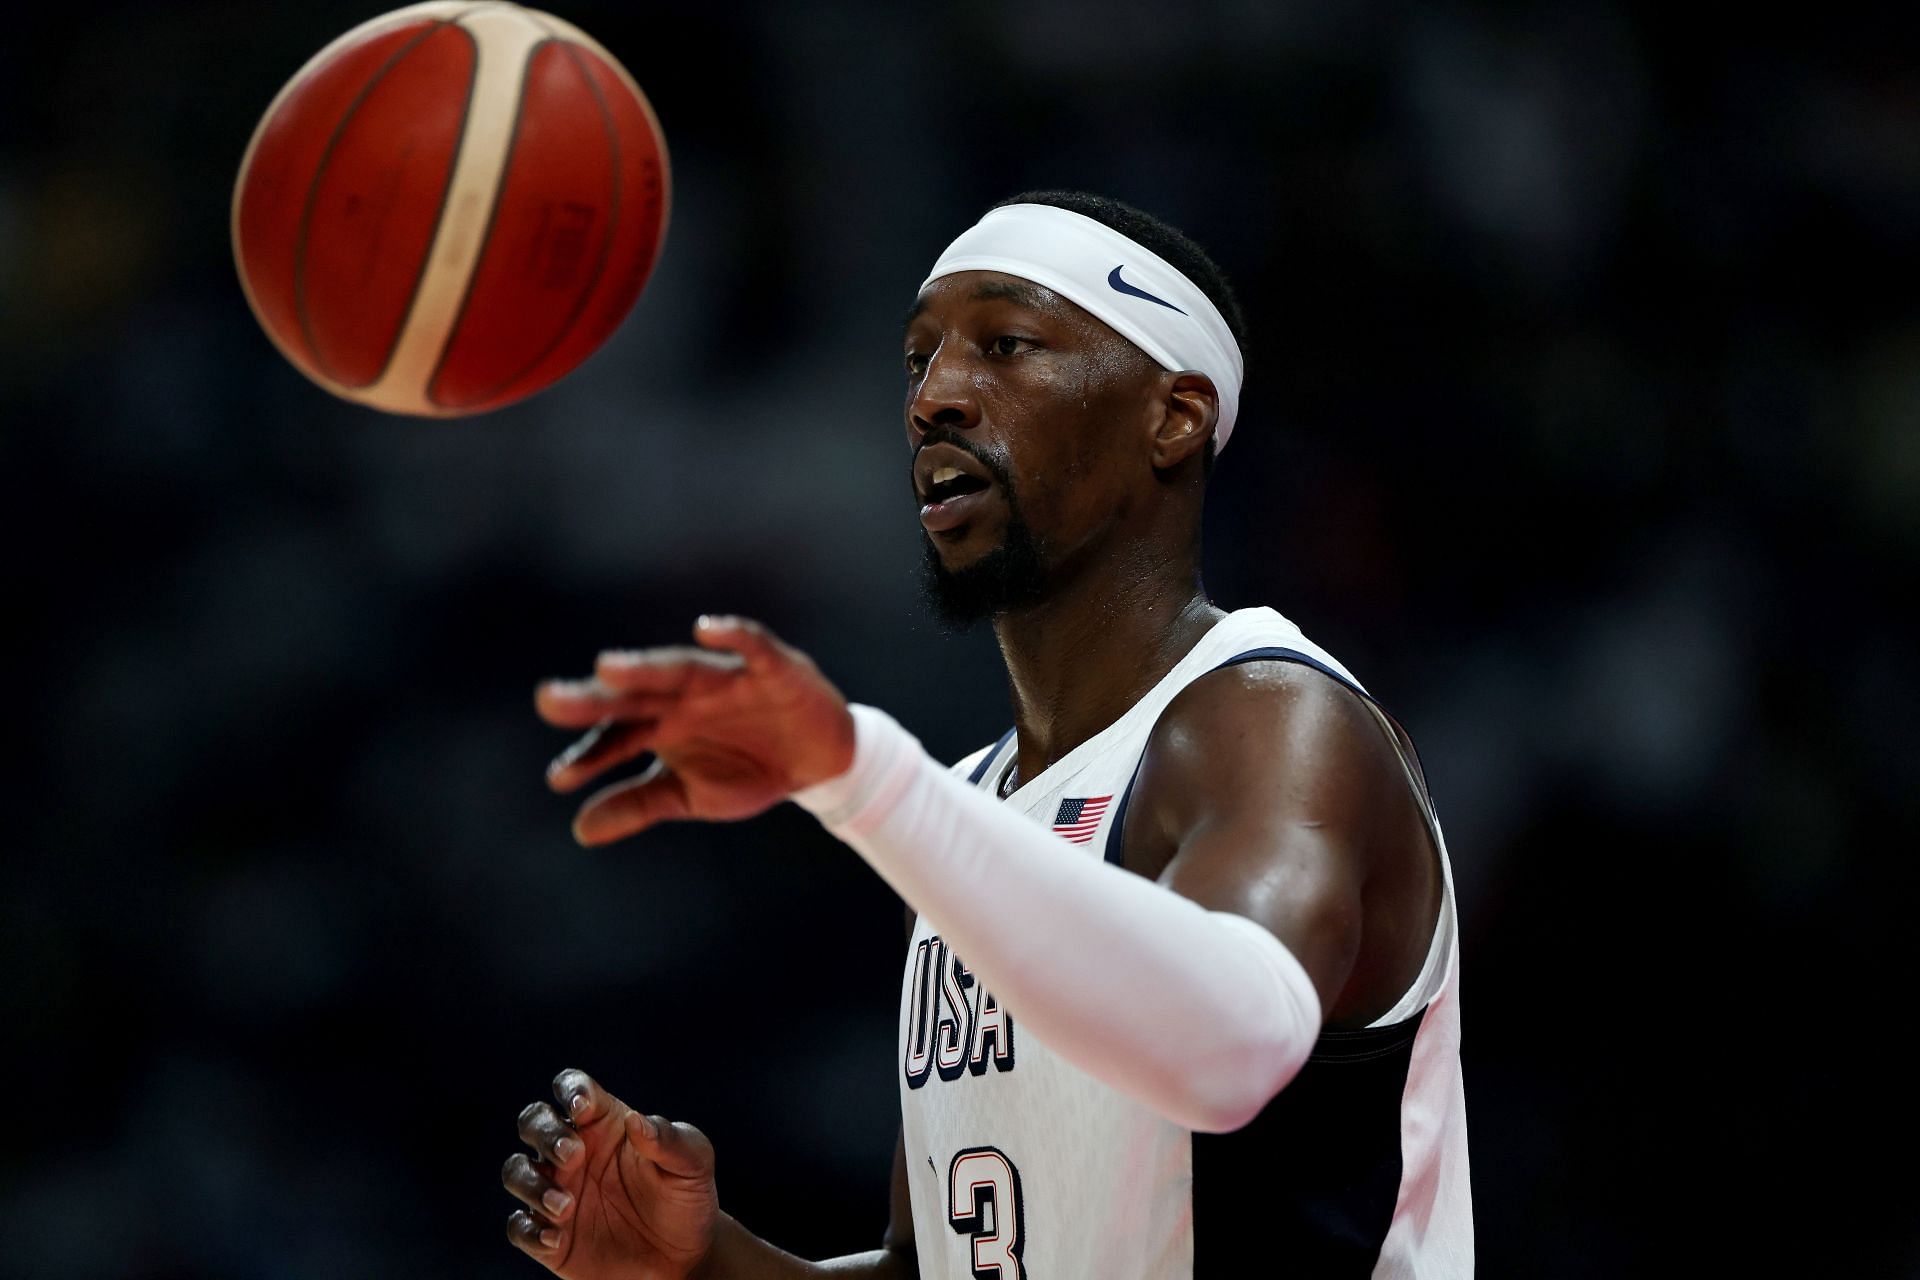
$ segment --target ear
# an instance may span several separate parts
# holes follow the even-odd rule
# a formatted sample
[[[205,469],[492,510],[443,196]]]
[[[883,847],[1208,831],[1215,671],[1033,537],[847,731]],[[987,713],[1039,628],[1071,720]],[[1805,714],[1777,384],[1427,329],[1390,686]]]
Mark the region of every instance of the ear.
[[[1154,434],[1152,460],[1156,469],[1167,470],[1202,452],[1213,435],[1218,418],[1218,394],[1208,375],[1190,371],[1167,374],[1161,415]]]

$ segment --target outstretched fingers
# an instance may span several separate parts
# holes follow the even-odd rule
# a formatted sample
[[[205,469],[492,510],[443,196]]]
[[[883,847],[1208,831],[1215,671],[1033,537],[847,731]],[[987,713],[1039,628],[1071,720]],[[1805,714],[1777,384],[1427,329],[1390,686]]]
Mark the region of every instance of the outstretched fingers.
[[[606,787],[588,799],[574,818],[573,833],[579,844],[590,846],[606,844],[637,833],[658,823],[690,817],[690,806],[684,783],[663,761],[657,761],[635,778]]]
[[[679,699],[676,693],[626,691],[596,678],[585,680],[546,679],[535,688],[535,710],[548,724],[565,729],[586,729],[608,720],[632,722],[652,722],[671,709]]]
[[[547,768],[547,783],[553,790],[563,793],[573,791],[612,768],[640,756],[652,748],[658,729],[658,721],[624,722],[606,719],[597,724],[553,760]]]
[[[595,681],[622,694],[679,697],[707,692],[725,685],[747,667],[744,657],[686,645],[636,650],[607,650],[598,655],[595,665]]]
[[[606,720],[641,721],[661,719],[687,698],[724,690],[744,673],[795,660],[800,656],[757,622],[748,619],[708,615],[700,618],[695,627],[696,646],[671,646],[634,650],[607,650],[597,656],[594,675],[587,680],[546,680],[536,688],[536,709],[547,722],[561,728],[587,729]]]
[[[750,670],[764,670],[792,660],[798,655],[762,624],[754,620],[735,616],[703,615],[696,621],[694,635],[697,643],[707,649],[738,656]]]

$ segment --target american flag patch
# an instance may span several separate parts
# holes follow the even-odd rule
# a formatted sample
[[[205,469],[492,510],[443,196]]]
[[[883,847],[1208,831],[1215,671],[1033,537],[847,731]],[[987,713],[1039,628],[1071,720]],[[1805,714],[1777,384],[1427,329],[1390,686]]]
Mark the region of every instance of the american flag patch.
[[[1113,797],[1109,795],[1080,798],[1064,798],[1061,802],[1052,827],[1053,832],[1075,843],[1089,843],[1099,825]]]

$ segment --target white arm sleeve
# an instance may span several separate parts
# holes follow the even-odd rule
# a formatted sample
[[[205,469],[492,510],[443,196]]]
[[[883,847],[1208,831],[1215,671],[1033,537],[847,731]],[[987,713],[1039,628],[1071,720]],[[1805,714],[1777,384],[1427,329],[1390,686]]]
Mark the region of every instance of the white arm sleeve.
[[[1065,1060],[1176,1123],[1198,1131],[1228,1132],[1249,1121],[1299,1070],[1319,1033],[1322,1009],[1304,967],[1270,931],[1245,917],[1210,910],[1146,879],[1096,859],[949,773],[884,711],[855,705],[856,755],[849,772],[792,797],[857,852],[915,909],[930,919],[1006,1010]]]

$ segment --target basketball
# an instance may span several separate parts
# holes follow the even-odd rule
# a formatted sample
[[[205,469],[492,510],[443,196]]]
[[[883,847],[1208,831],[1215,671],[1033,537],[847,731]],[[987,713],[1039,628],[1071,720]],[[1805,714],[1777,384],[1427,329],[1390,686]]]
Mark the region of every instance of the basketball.
[[[656,261],[668,218],[670,187],[666,143],[647,97],[618,61],[584,32],[548,14],[516,6],[433,0],[371,19],[325,47],[277,94],[251,137],[235,184],[231,228],[237,270],[251,309],[278,349],[307,377],[334,395],[392,413],[444,418],[486,412],[529,396],[564,377],[603,344],[632,308]]]

